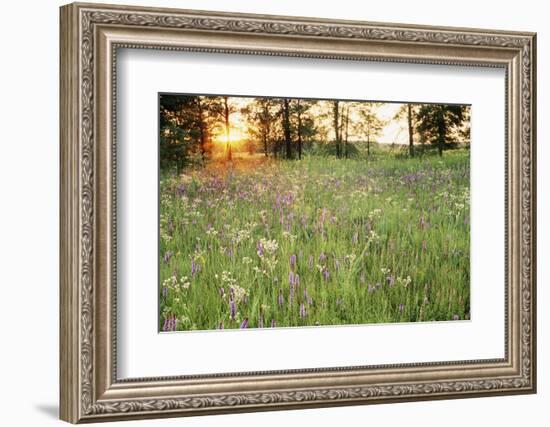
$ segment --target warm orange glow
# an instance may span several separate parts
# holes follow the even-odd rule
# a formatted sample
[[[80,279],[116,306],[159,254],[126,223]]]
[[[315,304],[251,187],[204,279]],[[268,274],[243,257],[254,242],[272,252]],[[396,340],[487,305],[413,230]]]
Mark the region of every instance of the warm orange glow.
[[[229,133],[229,139],[225,131],[217,136],[217,141],[224,144],[228,142],[233,145],[246,139],[248,135],[246,132],[238,128],[231,127]]]

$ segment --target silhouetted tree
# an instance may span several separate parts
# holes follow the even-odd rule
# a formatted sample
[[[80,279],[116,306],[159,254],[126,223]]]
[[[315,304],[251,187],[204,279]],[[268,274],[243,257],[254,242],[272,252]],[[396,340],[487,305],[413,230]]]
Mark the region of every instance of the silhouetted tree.
[[[440,156],[443,156],[443,151],[455,145],[459,142],[459,134],[464,122],[466,109],[470,107],[463,105],[425,104],[420,106],[416,114],[418,132],[423,134],[425,140],[436,146]]]
[[[203,162],[207,160],[210,151],[211,139],[211,130],[219,119],[221,109],[219,99],[214,97],[172,95],[162,95],[160,99],[160,155],[161,167],[167,167],[174,164],[179,170],[187,160],[190,153],[198,152]]]
[[[232,146],[230,136],[230,123],[229,118],[231,113],[235,110],[229,106],[228,96],[223,96],[223,111],[224,123],[226,142],[226,159],[231,162],[232,158]]]
[[[400,105],[400,107],[392,119],[397,120],[405,119],[407,122],[408,142],[409,154],[410,158],[414,156],[414,143],[416,124],[416,115],[418,110],[418,106],[410,103]]]
[[[251,134],[261,142],[264,154],[267,157],[271,149],[271,145],[274,144],[273,138],[274,140],[275,129],[274,122],[277,120],[276,101],[269,98],[254,98],[243,111],[247,118],[253,125],[250,130]]]
[[[297,146],[298,159],[302,159],[303,146],[305,141],[313,137],[317,131],[314,118],[311,114],[311,110],[317,103],[317,101],[299,99],[291,100],[291,105],[290,105],[293,121],[293,128],[295,129]]]
[[[370,155],[371,151],[371,143],[381,134],[383,129],[387,122],[381,119],[376,113],[376,110],[382,103],[367,102],[369,103],[358,103],[358,111],[359,119],[357,125],[358,132],[362,134],[366,140],[367,144],[367,155]]]
[[[290,113],[290,101],[288,98],[284,98],[283,101],[282,111],[284,136],[286,151],[286,158],[291,160],[292,156],[292,145],[291,136]]]

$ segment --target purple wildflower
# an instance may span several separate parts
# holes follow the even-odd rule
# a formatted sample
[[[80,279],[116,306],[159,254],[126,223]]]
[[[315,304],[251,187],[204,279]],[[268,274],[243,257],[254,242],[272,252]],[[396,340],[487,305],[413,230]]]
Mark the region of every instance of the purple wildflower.
[[[305,318],[307,316],[307,312],[304,303],[301,303],[300,306],[300,316],[301,318]]]
[[[242,322],[240,326],[240,329],[243,329],[248,328],[248,318],[245,318]]]
[[[398,306],[399,312],[401,314],[403,314],[404,310],[404,304],[400,303],[402,304],[399,304],[399,308]]]
[[[257,252],[258,256],[263,257],[264,253],[264,248],[262,242],[258,242],[257,245]]]
[[[297,259],[295,254],[293,254],[290,256],[290,260],[289,260],[291,268],[295,269],[296,267],[296,261]]]
[[[230,312],[230,316],[231,320],[235,320],[236,310],[236,305],[233,296],[231,296],[229,303]]]
[[[456,314],[453,315],[453,320],[459,320],[459,316]]]
[[[196,263],[194,259],[193,259],[191,263],[191,272],[192,276],[195,276],[198,272],[200,269],[200,265]]]
[[[294,273],[295,272],[291,271],[289,273],[289,284],[292,285],[294,284]]]
[[[223,298],[225,295],[225,291],[223,287],[220,287],[219,290],[220,297]]]
[[[324,263],[326,260],[326,256],[322,251],[321,254],[319,256],[319,261],[320,263]]]
[[[289,300],[290,304],[292,304],[294,300],[294,283],[292,283],[290,284],[289,295]]]
[[[422,172],[415,172],[417,173],[412,173],[407,175],[403,177],[403,179],[407,184],[411,184],[420,179],[424,176],[424,173]]]
[[[300,278],[299,274],[296,273],[294,276],[294,284],[297,286],[295,287],[299,287],[300,283]]]
[[[177,319],[175,315],[165,318],[163,325],[163,331],[165,332],[172,331],[176,331],[177,327]]]
[[[308,292],[306,287],[304,290],[304,298],[308,305],[313,305],[313,301]]]
[[[186,188],[184,184],[179,184],[176,189],[177,194],[180,196],[186,195],[185,194]]]
[[[322,272],[324,280],[327,281],[329,280],[330,276],[329,270],[325,267],[324,267]]]
[[[173,219],[171,218],[169,218],[167,226],[167,231],[170,236],[172,236],[174,231],[174,226]]]
[[[163,285],[162,294],[164,299],[166,299],[168,296],[168,287],[164,286]]]
[[[282,306],[284,304],[284,300],[283,293],[282,289],[279,289],[278,302],[279,306]]]
[[[386,278],[386,279],[388,286],[391,287],[394,285],[395,279],[393,275],[391,275]]]
[[[373,293],[376,289],[373,285],[369,284],[368,287],[368,292],[369,294]]]
[[[166,251],[163,257],[163,259],[166,264],[169,263],[170,260],[172,256],[173,255],[171,251]]]

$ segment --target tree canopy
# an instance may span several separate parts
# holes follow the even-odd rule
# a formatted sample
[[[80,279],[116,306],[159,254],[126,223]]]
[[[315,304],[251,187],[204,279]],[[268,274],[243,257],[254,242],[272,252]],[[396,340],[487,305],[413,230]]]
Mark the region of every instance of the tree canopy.
[[[180,95],[162,94],[159,101],[160,112],[160,156],[161,168],[174,167],[180,169],[189,162],[204,163],[215,156],[231,161],[234,152],[247,152],[251,155],[300,160],[304,154],[312,152],[344,158],[355,155],[362,151],[369,157],[373,149],[385,135],[386,141],[391,130],[397,134],[402,127],[408,138],[399,144],[408,145],[408,155],[415,155],[415,144],[422,144],[423,148],[432,147],[442,156],[444,151],[461,145],[470,146],[470,107],[465,105],[427,104],[395,104],[379,102],[283,98]],[[385,110],[393,111],[392,115],[384,114]]]

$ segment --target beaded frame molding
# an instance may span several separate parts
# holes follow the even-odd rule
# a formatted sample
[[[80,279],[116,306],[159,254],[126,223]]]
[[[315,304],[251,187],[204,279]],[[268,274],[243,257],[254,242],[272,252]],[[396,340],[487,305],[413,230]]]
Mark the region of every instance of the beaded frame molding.
[[[532,33],[346,21],[77,3],[60,7],[60,141],[61,147],[60,254],[60,418],[73,423],[114,420],[377,403],[536,392],[535,241],[536,232],[535,131],[536,35]],[[506,71],[506,116],[505,215],[505,357],[500,359],[375,366],[343,367],[163,378],[118,379],[116,365],[116,140],[116,57],[118,48],[183,50],[232,54],[275,55],[328,59],[500,67]]]

